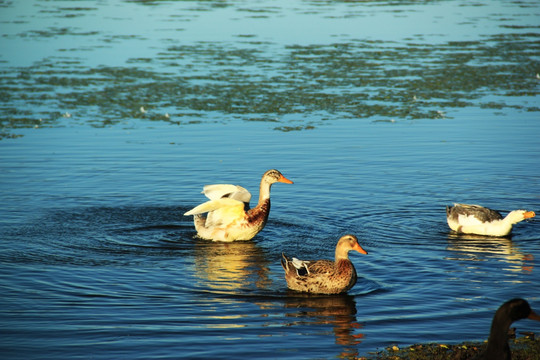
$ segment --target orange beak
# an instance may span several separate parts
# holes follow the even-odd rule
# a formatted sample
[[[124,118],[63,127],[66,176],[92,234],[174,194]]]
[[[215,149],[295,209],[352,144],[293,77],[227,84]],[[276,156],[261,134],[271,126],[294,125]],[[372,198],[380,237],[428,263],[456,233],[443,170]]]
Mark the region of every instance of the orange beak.
[[[353,247],[352,249],[357,251],[362,254],[366,254],[367,256],[368,252],[361,247],[357,242]]]
[[[286,178],[285,178],[282,174],[278,180],[278,182],[286,183],[289,184],[293,184],[293,181],[290,180]]]
[[[528,211],[526,212],[525,212],[523,216],[524,216],[525,219],[536,217],[534,216],[536,215],[534,211]]]
[[[528,319],[539,321],[540,321],[540,315],[536,314],[535,312],[531,310],[531,312],[528,317]]]

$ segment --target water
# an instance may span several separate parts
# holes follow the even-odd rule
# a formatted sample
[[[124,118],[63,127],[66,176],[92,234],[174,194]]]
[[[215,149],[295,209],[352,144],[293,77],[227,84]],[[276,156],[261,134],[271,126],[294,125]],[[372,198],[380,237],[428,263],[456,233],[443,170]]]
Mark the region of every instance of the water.
[[[494,309],[511,297],[524,297],[539,311],[538,248],[540,222],[537,218],[516,225],[512,239],[457,237],[448,232],[444,206],[457,201],[483,204],[504,212],[519,208],[540,211],[540,131],[538,127],[539,7],[535,2],[439,2],[413,3],[303,1],[299,2],[65,2],[35,1],[2,4],[1,70],[0,213],[1,352],[4,358],[277,358],[355,358],[394,344],[401,346],[421,342],[455,342],[486,339]],[[296,183],[272,187],[272,208],[268,225],[253,241],[224,244],[197,240],[191,219],[181,214],[203,201],[202,185],[212,183],[234,183],[248,188],[257,198],[261,173],[275,167]],[[347,296],[304,296],[287,291],[280,263],[281,251],[302,258],[331,258],[338,238],[345,233],[356,234],[369,255],[350,254],[360,279]],[[519,331],[538,331],[538,324],[525,320],[515,324]]]

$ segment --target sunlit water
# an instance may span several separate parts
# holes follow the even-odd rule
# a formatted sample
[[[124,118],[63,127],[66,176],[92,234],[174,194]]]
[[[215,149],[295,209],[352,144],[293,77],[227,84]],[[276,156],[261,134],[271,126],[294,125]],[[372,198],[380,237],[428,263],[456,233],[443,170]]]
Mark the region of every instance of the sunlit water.
[[[464,3],[441,1],[423,3],[345,2],[206,2],[140,1],[112,3],[35,1],[2,4],[1,98],[0,185],[0,349],[3,358],[295,358],[361,357],[391,344],[402,346],[420,342],[455,342],[486,339],[494,309],[511,297],[525,297],[540,311],[538,266],[540,222],[537,218],[516,225],[512,239],[460,237],[450,234],[445,218],[445,206],[457,201],[482,204],[504,212],[520,208],[540,212],[540,144],[538,88],[540,7],[534,2]],[[203,184],[232,183],[246,187],[257,197],[261,173],[275,167],[296,183],[272,186],[272,209],[267,227],[251,241],[226,244],[196,239],[192,219],[181,214],[203,201]],[[337,238],[346,233],[356,234],[369,255],[350,254],[360,279],[347,296],[303,296],[287,291],[280,262],[281,252],[307,259],[332,258]],[[516,323],[519,331],[539,331],[538,325],[526,320]]]

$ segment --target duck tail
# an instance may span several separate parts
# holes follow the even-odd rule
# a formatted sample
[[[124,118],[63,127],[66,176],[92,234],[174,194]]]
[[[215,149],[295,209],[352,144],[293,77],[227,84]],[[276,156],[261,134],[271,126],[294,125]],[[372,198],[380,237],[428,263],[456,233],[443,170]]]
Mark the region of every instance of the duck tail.
[[[289,265],[288,265],[290,260],[286,257],[286,256],[282,251],[282,255],[281,264],[282,266],[286,273],[287,272],[289,271]]]

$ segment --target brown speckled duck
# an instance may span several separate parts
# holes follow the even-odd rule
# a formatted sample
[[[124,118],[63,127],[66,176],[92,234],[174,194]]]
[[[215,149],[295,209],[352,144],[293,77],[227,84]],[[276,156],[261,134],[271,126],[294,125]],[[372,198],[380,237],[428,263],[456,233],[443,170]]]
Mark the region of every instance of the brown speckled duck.
[[[283,253],[281,263],[285,271],[285,278],[289,289],[304,292],[319,294],[337,294],[346,292],[355,285],[357,278],[356,271],[348,256],[349,251],[355,250],[363,254],[368,254],[359,244],[356,236],[348,234],[341,237],[337,244],[335,252],[335,261],[327,260],[305,261],[294,258],[290,259]]]
[[[458,233],[482,235],[498,237],[508,236],[511,233],[513,225],[524,220],[535,216],[534,211],[518,210],[511,211],[505,218],[497,211],[477,205],[459,204],[454,204],[454,206],[446,206],[447,218],[447,223],[452,230]]]
[[[266,224],[270,210],[270,186],[277,182],[292,184],[293,182],[282,175],[278,170],[272,169],[264,173],[261,180],[259,192],[259,200],[257,206],[250,210],[249,203],[251,196],[250,192],[241,186],[225,184],[209,185],[204,186],[202,193],[210,199],[187,212],[183,215],[194,215],[194,223],[198,236],[204,239],[220,241],[250,240],[263,229]],[[207,213],[206,217],[201,214]]]

